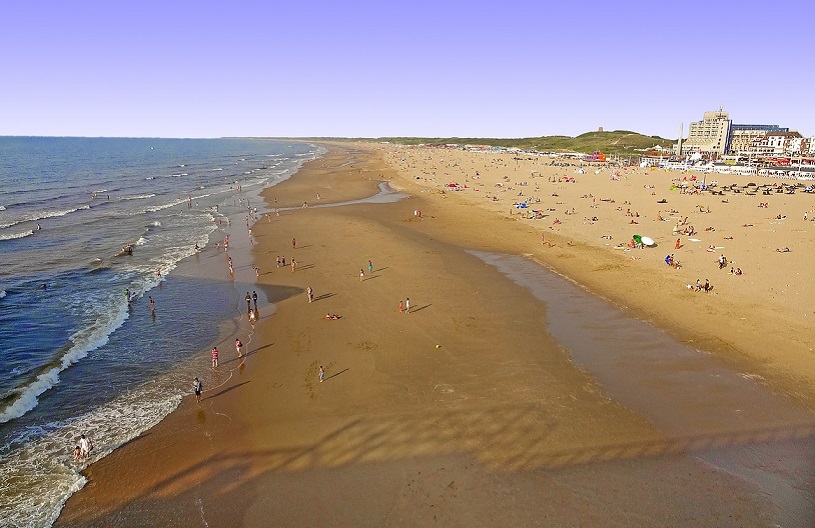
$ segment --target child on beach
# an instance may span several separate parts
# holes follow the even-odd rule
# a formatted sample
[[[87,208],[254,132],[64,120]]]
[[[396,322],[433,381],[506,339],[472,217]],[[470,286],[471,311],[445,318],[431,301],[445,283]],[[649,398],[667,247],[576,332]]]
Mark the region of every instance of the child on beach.
[[[200,403],[201,399],[202,388],[202,384],[199,378],[195,377],[194,379],[193,386],[196,397],[198,403]]]
[[[218,367],[218,360],[219,352],[216,347],[213,347],[211,353],[212,363],[212,367]]]
[[[319,368],[319,373],[318,378],[319,376],[319,382],[323,383],[325,374],[324,368],[321,364]]]
[[[243,345],[241,341],[238,339],[237,338],[235,342],[235,346],[238,356],[238,357],[242,357],[242,349]]]

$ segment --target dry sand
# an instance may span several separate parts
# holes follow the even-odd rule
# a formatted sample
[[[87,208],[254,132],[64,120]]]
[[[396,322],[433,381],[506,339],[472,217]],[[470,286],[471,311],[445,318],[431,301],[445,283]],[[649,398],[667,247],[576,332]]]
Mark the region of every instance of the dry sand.
[[[248,356],[227,384],[197,405],[192,395],[160,425],[88,468],[89,485],[70,499],[56,526],[164,525],[175,526],[771,526],[779,508],[754,481],[729,474],[699,460],[691,443],[664,431],[642,415],[612,400],[546,331],[547,309],[533,294],[461,248],[530,255],[742,369],[809,403],[812,394],[810,356],[812,303],[805,284],[793,283],[783,294],[777,281],[768,285],[760,280],[782,261],[793,266],[805,250],[792,226],[801,220],[803,201],[787,204],[787,224],[763,223],[741,232],[732,225],[750,222],[748,205],[709,203],[712,212],[699,221],[691,208],[706,197],[681,196],[659,188],[656,197],[640,190],[645,180],[656,185],[669,174],[641,174],[612,183],[606,174],[579,176],[576,184],[555,184],[530,176],[530,168],[507,157],[365,145],[338,145],[285,182],[268,190],[267,200],[282,213],[254,224],[254,263],[262,269],[258,282],[277,310],[264,306],[254,331],[241,318],[235,330],[246,333]],[[675,251],[685,266],[679,271],[659,266],[671,240],[669,222],[655,223],[656,202],[664,193],[670,207],[694,218],[697,230],[715,224],[717,238],[733,233],[724,250],[746,273],[739,278],[719,271],[704,248],[709,238]],[[560,224],[508,215],[520,189],[494,187],[507,174],[513,182],[530,181],[523,194],[539,194],[543,206],[556,208]],[[398,203],[317,207],[376,194],[378,181],[388,180],[411,196]],[[611,249],[600,236],[611,233],[612,245],[628,239],[632,228],[659,241],[660,248],[626,253]],[[782,243],[794,251],[781,255],[760,247],[770,226],[791,230]],[[479,170],[484,190],[439,193],[440,184],[474,175]],[[714,295],[686,291],[697,275],[712,278]],[[626,198],[640,214],[638,227],[616,209]],[[277,254],[298,260],[297,271],[274,266]],[[399,313],[398,304],[409,296],[412,314]],[[326,367],[326,381],[318,382],[319,365]],[[315,302],[307,303],[306,288],[313,287]],[[597,210],[582,194],[597,195]],[[783,207],[770,196],[771,213]],[[769,286],[777,289],[774,297],[762,298]],[[786,307],[788,296],[795,296],[798,307]],[[579,213],[565,216],[560,211],[573,206]],[[326,312],[342,315],[340,320],[325,320]],[[582,220],[593,215],[602,219],[593,225]],[[499,201],[482,198],[488,189]]]
[[[601,169],[599,165],[585,165],[585,174],[577,173],[578,166],[552,166],[553,158],[500,153],[467,152],[457,149],[378,146],[403,179],[420,188],[435,209],[469,207],[472,215],[493,212],[517,222],[515,229],[537,233],[537,241],[529,237],[524,251],[552,268],[703,349],[709,350],[752,374],[766,379],[815,406],[815,284],[811,279],[811,263],[815,253],[815,194],[804,193],[767,195],[727,192],[723,195],[683,194],[670,186],[695,176],[701,181],[704,175],[654,169]],[[784,180],[710,174],[706,181],[718,180],[719,187],[791,183]],[[630,241],[633,234],[652,237],[658,246],[641,250],[614,248]],[[714,288],[711,296],[686,289],[699,280],[709,279]],[[685,219],[698,231],[694,237],[673,233],[677,222]],[[673,253],[683,266],[678,270],[668,267],[663,258]],[[717,259],[724,254],[731,263],[720,271]],[[513,203],[529,200],[528,209],[515,209]],[[460,191],[449,191],[449,182],[468,187]],[[544,218],[530,219],[532,209],[542,211]],[[741,268],[743,275],[731,275],[730,268]],[[774,251],[785,246],[792,250],[786,254]],[[561,181],[563,177],[575,179],[573,183]],[[682,247],[675,249],[677,238]]]

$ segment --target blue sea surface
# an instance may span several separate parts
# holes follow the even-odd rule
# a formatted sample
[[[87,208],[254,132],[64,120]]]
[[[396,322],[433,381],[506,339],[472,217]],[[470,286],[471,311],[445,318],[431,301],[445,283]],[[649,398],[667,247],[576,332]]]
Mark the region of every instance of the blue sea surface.
[[[216,232],[226,216],[244,214],[247,203],[262,208],[259,190],[291,176],[303,162],[320,155],[320,148],[303,143],[240,139],[151,139],[0,137],[0,344],[3,354],[0,379],[0,517],[4,526],[51,526],[65,500],[85,483],[77,465],[68,456],[80,433],[94,431],[98,458],[157,423],[176,406],[190,388],[189,373],[178,366],[216,340],[218,322],[235,315],[236,288],[227,281],[215,281],[187,273],[173,273],[180,266],[195,267],[206,255],[207,245],[224,235]],[[158,299],[157,318],[147,308],[148,295]],[[132,257],[122,250],[132,244]],[[127,289],[133,297],[129,303],[124,295]]]

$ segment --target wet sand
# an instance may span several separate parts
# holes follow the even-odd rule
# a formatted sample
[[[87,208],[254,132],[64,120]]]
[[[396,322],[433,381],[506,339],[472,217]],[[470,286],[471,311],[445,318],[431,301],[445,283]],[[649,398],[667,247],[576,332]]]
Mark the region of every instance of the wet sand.
[[[262,268],[258,282],[276,308],[264,307],[247,347],[249,356],[228,382],[197,405],[192,395],[161,424],[89,468],[89,484],[69,501],[56,526],[164,525],[203,526],[757,526],[812,524],[812,413],[796,400],[773,392],[732,367],[750,362],[687,346],[643,322],[557,282],[559,276],[541,277],[535,261],[506,256],[541,252],[538,233],[498,214],[475,214],[471,205],[449,203],[391,170],[369,146],[342,145],[305,167],[295,177],[266,191],[270,206],[282,211],[254,225],[254,264]],[[373,196],[384,179],[410,196],[396,203],[360,203],[338,207],[315,207]],[[571,248],[564,239],[559,253],[585,257],[574,268],[579,273],[592,249]],[[277,254],[298,260],[297,271],[274,266]],[[398,304],[409,296],[413,313],[399,313]],[[320,364],[326,369],[325,383],[317,379]],[[314,288],[314,302],[307,303],[306,288]],[[325,320],[326,312],[342,315],[340,320]],[[624,327],[612,338],[608,328]]]

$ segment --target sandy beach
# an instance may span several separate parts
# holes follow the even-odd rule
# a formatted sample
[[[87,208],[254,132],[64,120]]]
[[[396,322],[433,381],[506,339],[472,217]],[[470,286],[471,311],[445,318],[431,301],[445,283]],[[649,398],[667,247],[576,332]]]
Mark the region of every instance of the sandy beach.
[[[270,213],[253,224],[251,236],[236,225],[231,240],[239,288],[258,289],[266,297],[255,325],[242,313],[221,330],[223,384],[207,391],[199,405],[192,394],[160,424],[87,469],[88,485],[69,500],[55,526],[774,526],[807,526],[813,524],[813,444],[815,392],[813,287],[806,272],[813,245],[813,194],[684,194],[671,188],[672,179],[692,176],[644,169],[577,173],[575,166],[552,166],[550,158],[518,159],[512,154],[349,143],[330,145],[326,155],[305,165],[293,178],[264,191]],[[406,197],[393,203],[368,202],[383,181]],[[653,238],[657,247],[626,248],[634,233]],[[212,268],[212,280],[228,280],[224,255]],[[241,337],[248,355],[238,360],[230,343]],[[695,292],[696,279],[711,281],[712,292]],[[677,225],[695,227],[696,235],[675,235]],[[664,263],[670,253],[681,263],[679,270]],[[616,338],[612,328],[630,328]],[[720,186],[739,180],[721,177]],[[729,263],[718,269],[722,253]]]

